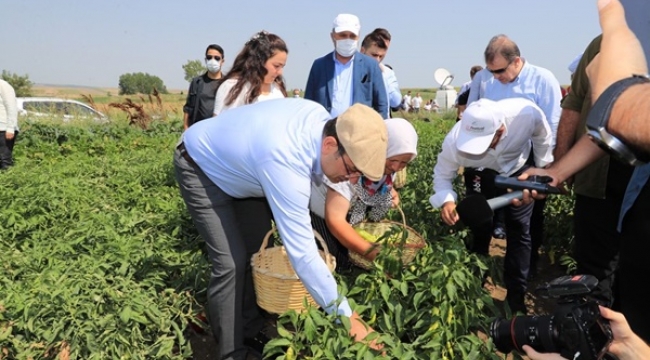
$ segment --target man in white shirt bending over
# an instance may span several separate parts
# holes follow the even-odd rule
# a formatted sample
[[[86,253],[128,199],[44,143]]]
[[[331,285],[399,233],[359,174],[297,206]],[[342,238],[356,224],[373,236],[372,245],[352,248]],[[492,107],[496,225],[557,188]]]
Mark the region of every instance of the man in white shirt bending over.
[[[322,181],[323,175],[333,182],[345,181],[356,182],[361,174],[376,181],[384,174],[387,149],[387,131],[382,116],[366,105],[354,104],[332,121],[329,113],[318,103],[302,99],[287,98],[271,100],[240,107],[223,112],[216,121],[202,121],[187,129],[174,155],[176,177],[183,197],[196,227],[206,243],[212,268],[210,283],[207,291],[211,326],[220,349],[219,359],[244,359],[256,343],[249,340],[256,337],[258,315],[249,263],[251,255],[259,250],[262,239],[244,239],[234,210],[236,199],[266,197],[290,261],[298,276],[316,302],[328,312],[349,316],[351,321],[350,335],[361,341],[373,329],[365,327],[358,315],[338,292],[335,279],[318,253],[311,225],[309,206],[312,181]]]
[[[452,182],[461,166],[488,169],[504,176],[516,177],[530,166],[525,164],[532,148],[536,164],[541,167],[553,161],[551,145],[552,133],[542,110],[529,100],[521,98],[512,98],[498,101],[483,99],[474,102],[467,107],[462,118],[452,129],[445,138],[434,169],[433,182],[434,195],[430,197],[430,202],[434,208],[441,208],[441,218],[447,225],[454,225],[459,219],[456,209],[457,195],[454,191]],[[505,209],[508,237],[505,261],[504,279],[508,293],[506,299],[512,310],[525,312],[524,297],[530,263],[531,240],[529,226],[533,203],[521,207],[510,206]],[[486,237],[482,227],[471,228],[474,235],[473,243],[470,250],[487,256],[491,237],[488,231]],[[485,185],[477,192],[470,181],[465,183],[467,195],[479,193],[489,198],[504,194],[506,189],[492,189],[492,194],[486,193]],[[489,231],[491,224],[485,224]]]

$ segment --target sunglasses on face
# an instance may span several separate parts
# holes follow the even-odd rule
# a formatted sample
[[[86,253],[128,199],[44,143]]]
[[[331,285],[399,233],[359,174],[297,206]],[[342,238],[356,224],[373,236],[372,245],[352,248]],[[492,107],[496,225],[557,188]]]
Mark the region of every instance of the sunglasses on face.
[[[213,55],[206,55],[206,60],[211,60],[213,59],[217,61],[221,61],[222,59],[222,57],[221,56]]]
[[[506,65],[507,66],[500,69],[496,69],[494,70],[488,69],[489,72],[493,74],[500,74],[504,73],[507,69],[512,63],[513,62],[510,62]]]

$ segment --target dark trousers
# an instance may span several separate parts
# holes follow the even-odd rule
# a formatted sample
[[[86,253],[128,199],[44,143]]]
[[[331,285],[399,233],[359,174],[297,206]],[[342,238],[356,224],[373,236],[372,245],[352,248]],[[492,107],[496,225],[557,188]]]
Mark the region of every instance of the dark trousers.
[[[13,148],[19,132],[17,130],[14,134],[14,137],[10,140],[6,139],[6,131],[0,131],[0,169],[6,169],[14,164],[13,159]]]
[[[259,250],[264,235],[270,228],[270,212],[265,201],[261,199],[238,200],[230,196],[208,178],[206,174],[194,163],[187,161],[177,149],[174,154],[175,175],[183,198],[199,233],[205,241],[211,266],[211,274],[207,293],[210,324],[219,348],[217,359],[244,360],[247,352],[243,338],[255,336],[261,329],[264,321],[257,306],[250,266],[251,255]]]
[[[531,248],[530,222],[534,205],[534,203],[518,206],[510,206],[503,208],[506,230],[508,235],[504,263],[504,279],[507,291],[506,300],[513,311],[525,311],[524,296],[527,289],[527,280],[530,268]],[[470,228],[473,235],[473,242],[469,247],[470,251],[480,254],[487,255],[489,251],[489,246],[492,235],[492,222],[479,226]],[[465,178],[466,194],[480,194],[492,199],[485,191],[489,186],[476,186],[475,180],[469,181],[468,177],[475,178],[481,174],[468,174]],[[492,186],[491,188],[495,196],[504,195],[507,189],[497,189]],[[522,170],[512,176],[517,176]]]
[[[619,215],[624,195],[633,171],[633,167],[621,163],[610,158],[605,193],[605,199],[599,199],[576,194],[574,213],[574,256],[579,274],[587,274],[595,276],[599,282],[598,286],[589,295],[604,305],[619,310],[619,300],[617,275],[618,271],[618,262],[621,239],[621,235],[617,229]]]
[[[471,168],[467,167],[463,172],[466,195],[472,195],[479,194],[488,199],[507,193],[505,189],[497,189],[494,185],[494,177],[499,174],[495,170],[479,168]],[[471,227],[472,233],[472,238],[471,243],[467,244],[468,251],[482,255],[489,255],[489,247],[492,237],[493,223],[489,222],[481,225]],[[505,227],[505,223],[502,225]]]
[[[539,258],[539,251],[545,240],[545,217],[544,212],[546,204],[546,199],[535,200],[532,212],[530,224],[531,246],[531,256],[530,265],[534,273],[536,273],[536,269]],[[536,166],[534,159],[534,150],[532,147],[526,164],[532,167]]]
[[[504,280],[507,291],[507,301],[513,311],[526,311],[524,304],[524,296],[527,289],[527,281],[530,269],[530,264],[532,244],[530,229],[530,223],[533,212],[534,202],[530,204],[518,206],[507,206],[505,220],[507,235],[507,240],[506,255],[504,261]]]
[[[531,244],[531,267],[536,269],[539,258],[539,251],[545,240],[545,216],[544,211],[546,204],[546,198],[534,201],[530,224]]]
[[[493,222],[493,228],[495,228],[500,227],[505,229],[505,210],[501,209],[498,209],[494,211]]]
[[[650,342],[650,288],[647,283],[650,271],[650,182],[647,182],[633,206],[626,214],[622,227],[619,263],[620,271],[618,276],[619,281],[622,311],[634,332],[646,342]]]
[[[613,285],[615,280],[615,274],[618,267],[619,248],[621,235],[616,229],[621,206],[621,198],[608,197],[604,199],[599,199],[576,194],[574,213],[574,255],[577,265],[576,273],[592,275],[598,279],[599,283],[589,296],[605,306],[612,307],[615,297]]]

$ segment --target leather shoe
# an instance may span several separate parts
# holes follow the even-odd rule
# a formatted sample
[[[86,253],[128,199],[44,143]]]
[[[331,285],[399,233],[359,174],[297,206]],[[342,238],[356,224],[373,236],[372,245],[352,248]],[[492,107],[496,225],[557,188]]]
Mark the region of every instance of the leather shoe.
[[[506,294],[506,301],[513,315],[519,312],[525,315],[527,314],[527,309],[525,305],[524,299],[524,295],[519,293],[515,293],[511,294]]]
[[[263,354],[264,347],[271,339],[265,334],[261,331],[254,337],[250,338],[245,338],[244,340],[244,344],[251,349],[260,354]]]
[[[246,355],[246,360],[263,360],[263,358],[262,354],[261,354],[256,351],[249,348]]]
[[[497,239],[505,239],[506,237],[506,232],[504,228],[500,227],[496,227],[493,231],[493,237]]]

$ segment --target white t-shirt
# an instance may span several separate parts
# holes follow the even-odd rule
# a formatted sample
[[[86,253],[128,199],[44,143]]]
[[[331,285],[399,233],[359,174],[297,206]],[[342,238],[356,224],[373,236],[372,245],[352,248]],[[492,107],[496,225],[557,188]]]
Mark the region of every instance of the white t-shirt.
[[[403,100],[404,98],[404,104],[406,108],[407,109],[411,107],[411,96],[409,95],[404,95]]]
[[[224,104],[231,90],[237,83],[239,79],[228,79],[220,85],[215,96],[214,115],[216,116],[229,109],[238,107],[246,104],[246,98],[250,88],[250,84],[246,84],[235,100],[229,105]],[[280,89],[273,83],[271,83],[271,91],[267,94],[260,94],[252,103],[264,101],[272,99],[284,98],[284,95]]]
[[[414,108],[420,108],[423,100],[421,97],[417,96],[412,99],[412,104]]]

